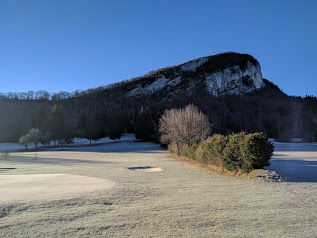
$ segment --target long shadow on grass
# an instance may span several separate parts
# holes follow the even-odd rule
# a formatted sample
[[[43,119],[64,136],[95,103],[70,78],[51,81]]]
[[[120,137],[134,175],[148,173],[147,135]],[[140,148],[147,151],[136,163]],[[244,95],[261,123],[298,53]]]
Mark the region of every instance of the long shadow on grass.
[[[64,153],[72,153],[70,152],[80,153],[80,156],[84,158],[87,152],[87,158],[89,157],[88,153],[120,153],[124,154],[133,153],[151,154],[156,153],[161,153],[165,151],[157,144],[145,142],[115,142],[113,143],[108,143],[96,145],[92,145],[65,147],[63,151],[59,148],[54,148],[51,150],[44,150],[53,154],[52,158],[47,155],[43,158],[37,153],[42,151],[25,151],[28,152],[27,156],[23,156],[15,155],[15,153],[12,153],[12,158],[10,161],[17,163],[24,163],[31,164],[29,163],[40,164],[98,164],[102,164],[117,163],[112,161],[102,161],[102,157],[98,160],[90,159],[75,159],[69,158],[70,159],[63,158],[59,158],[58,154],[61,152]],[[71,156],[76,158],[76,154]],[[117,161],[120,162],[120,159]]]
[[[149,142],[140,142],[136,141],[126,142],[122,142],[107,142],[102,144],[82,145],[73,145],[67,146],[62,149],[61,147],[49,147],[41,148],[38,150],[22,150],[22,152],[30,152],[35,153],[43,151],[52,151],[61,152],[59,151],[68,152],[83,152],[106,153],[160,153],[165,150],[157,144]],[[11,152],[13,156],[15,152]]]
[[[315,160],[311,160],[289,159],[285,159],[276,157],[271,160],[271,164],[267,169],[276,171],[278,173],[284,177],[285,177],[287,182],[317,182],[317,161]]]
[[[158,144],[147,142],[137,142],[133,141],[135,142],[114,142],[95,145],[74,146],[66,147],[65,146],[64,151],[80,152],[111,153],[160,153],[165,150],[163,150]],[[56,150],[57,151],[61,149]]]
[[[108,164],[113,163],[115,162],[103,161],[90,160],[80,159],[68,159],[58,158],[58,155],[56,155],[56,158],[46,158],[48,157],[43,158],[37,157],[39,158],[34,158],[34,156],[30,155],[31,156],[15,157],[9,162],[20,163],[31,164],[29,163],[38,164],[53,164],[57,165],[59,164],[63,165],[68,164]]]
[[[315,143],[274,143],[275,151],[291,151],[310,152],[317,151],[317,144]]]

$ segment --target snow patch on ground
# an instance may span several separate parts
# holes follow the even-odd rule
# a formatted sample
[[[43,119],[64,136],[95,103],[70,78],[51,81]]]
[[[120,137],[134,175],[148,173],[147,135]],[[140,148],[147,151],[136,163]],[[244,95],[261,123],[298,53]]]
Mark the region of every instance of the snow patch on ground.
[[[291,143],[273,142],[275,149],[274,154],[271,160],[271,165],[266,168],[269,170],[276,171],[280,175],[288,181],[293,182],[310,182],[317,183],[317,143]]]
[[[24,146],[19,144],[20,143],[0,143],[0,152],[4,152],[9,151],[7,152],[14,151],[18,151],[25,148]],[[30,144],[28,147],[30,149],[35,149],[35,146]]]
[[[19,144],[20,143],[0,143],[0,152],[6,152],[6,151],[10,152],[19,151],[25,149],[25,147],[24,146]],[[69,147],[83,145],[89,145],[91,141],[85,138],[74,138],[74,143],[70,145],[66,146]],[[116,141],[135,141],[136,139],[134,134],[126,134]],[[101,139],[97,141],[92,141],[92,144],[96,145],[99,144],[110,143],[114,141],[109,138],[109,137],[101,138]],[[35,148],[34,144],[30,144],[28,147],[28,149],[35,149]],[[37,147],[40,148],[38,149],[43,148],[42,144]],[[53,145],[53,142],[50,144]]]

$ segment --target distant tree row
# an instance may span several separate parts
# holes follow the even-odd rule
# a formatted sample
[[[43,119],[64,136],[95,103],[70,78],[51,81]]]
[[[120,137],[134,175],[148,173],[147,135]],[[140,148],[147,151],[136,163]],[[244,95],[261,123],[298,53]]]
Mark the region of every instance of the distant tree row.
[[[52,140],[55,146],[58,144],[64,146],[64,145],[72,142],[74,135],[71,125],[66,123],[65,118],[65,113],[63,107],[55,105],[50,113],[49,113],[47,118],[44,118],[45,120],[41,122],[42,130],[38,128],[33,128],[29,130],[27,134],[23,135],[19,138],[19,143],[25,146],[26,150],[29,144],[34,143],[36,150],[39,143],[40,143],[46,146],[50,144]]]
[[[61,92],[53,93],[49,92],[45,90],[34,91],[22,92],[16,92],[0,93],[0,100],[30,100],[44,100],[49,101],[49,100],[53,101],[57,101],[66,100],[71,98],[83,96],[84,95],[93,93],[97,91],[103,90],[106,88],[104,87],[98,87],[100,88],[91,89],[83,91],[77,90],[73,92],[59,91]]]
[[[63,147],[67,144],[73,143],[73,138],[76,137],[86,138],[90,140],[91,145],[92,141],[96,141],[108,135],[113,140],[120,139],[122,134],[127,131],[123,129],[124,120],[124,116],[121,115],[108,117],[106,113],[96,112],[86,113],[82,113],[78,121],[78,125],[74,126],[65,111],[64,107],[61,105],[55,105],[47,115],[43,115],[37,124],[37,128],[31,128],[27,134],[20,136],[19,143],[27,149],[30,144],[34,144],[36,149],[40,143],[43,145],[48,146],[52,140],[55,146],[59,145]]]
[[[124,133],[135,133],[138,139],[159,141],[159,119],[166,109],[181,108],[191,103],[197,106],[213,124],[214,133],[228,134],[243,131],[250,133],[263,130],[269,137],[285,140],[292,138],[299,137],[312,141],[317,140],[317,99],[311,95],[304,98],[287,96],[275,85],[265,79],[266,87],[258,91],[243,96],[233,95],[227,95],[219,97],[213,97],[201,87],[193,91],[188,95],[186,84],[178,86],[178,93],[170,93],[174,91],[162,90],[153,94],[142,95],[137,97],[130,97],[125,94],[133,85],[123,83],[111,89],[98,88],[88,91],[75,93],[70,97],[65,94],[60,95],[53,100],[20,100],[11,95],[12,99],[0,99],[0,142],[17,141],[22,134],[26,135],[31,128],[37,128],[44,133],[48,132],[55,143],[60,139],[76,136],[88,138],[91,142],[105,136],[109,136],[114,139],[118,139]],[[44,98],[48,95],[43,92],[38,94],[38,98]],[[31,92],[28,98],[32,98]]]
[[[20,144],[25,146],[25,149],[28,149],[28,146],[33,143],[34,144],[36,149],[38,148],[38,144],[40,144],[40,143],[46,146],[47,146],[50,144],[51,138],[49,132],[44,133],[37,128],[31,128],[28,133],[20,137],[19,142]]]
[[[44,90],[40,90],[38,91],[18,92],[12,92],[4,93],[0,93],[0,99],[20,100],[59,100],[71,98],[70,97],[74,94],[66,92],[52,93],[49,92]]]

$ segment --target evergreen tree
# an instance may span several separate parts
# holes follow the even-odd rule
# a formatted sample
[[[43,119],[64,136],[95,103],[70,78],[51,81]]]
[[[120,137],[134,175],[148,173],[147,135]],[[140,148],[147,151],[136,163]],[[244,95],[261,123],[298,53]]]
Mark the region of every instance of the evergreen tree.
[[[105,137],[105,130],[104,115],[101,113],[97,113],[99,112],[95,113],[89,113],[91,114],[86,117],[86,127],[84,130],[85,138],[89,139],[90,141],[90,145],[92,142],[92,140],[98,140],[104,137]]]
[[[116,140],[121,138],[122,132],[122,128],[120,126],[119,121],[114,118],[113,118],[109,124],[108,132],[109,136],[110,139],[112,140]]]
[[[141,107],[140,111],[139,111],[138,115],[134,124],[134,129],[136,138],[145,140],[150,141],[152,141],[155,137],[157,129],[157,126],[155,122],[152,118],[152,116],[150,110],[147,108]]]

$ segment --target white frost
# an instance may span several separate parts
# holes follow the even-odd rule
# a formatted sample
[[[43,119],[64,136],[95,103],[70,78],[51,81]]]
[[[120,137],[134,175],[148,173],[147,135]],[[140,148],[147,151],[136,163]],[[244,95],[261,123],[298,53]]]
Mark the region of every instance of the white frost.
[[[150,94],[158,91],[168,86],[174,86],[180,83],[181,82],[181,78],[179,77],[175,79],[171,79],[165,78],[164,74],[163,76],[162,76],[149,85],[148,85],[143,88],[142,87],[141,85],[137,85],[137,87],[132,90],[127,94],[130,96],[135,96],[141,94]]]
[[[264,85],[261,72],[260,65],[257,64],[255,65],[250,62],[247,62],[246,69],[242,70],[238,65],[231,66],[213,73],[207,74],[206,72],[205,84],[208,92],[213,95],[216,96],[224,94],[244,94],[262,88]],[[174,86],[178,84],[182,81],[181,75],[174,79],[166,78],[163,74],[150,84],[143,87],[141,84],[136,85],[134,89],[127,93],[128,96],[133,96],[151,94],[161,90],[170,86]],[[210,58],[205,57],[184,64],[180,66],[183,71],[195,71],[198,67],[207,62]],[[196,81],[194,77],[190,82],[186,90],[189,92],[196,86]],[[249,86],[243,82],[242,78],[247,78],[250,82]]]
[[[259,65],[254,65],[249,62],[248,61],[246,70],[241,70],[240,66],[234,66],[230,68],[226,68],[225,70],[213,73],[206,77],[206,83],[207,89],[212,95],[217,96],[223,93],[236,94],[243,93],[247,93],[260,88],[264,86],[264,83],[262,77],[261,71]],[[249,76],[250,82],[251,80],[254,86],[246,86],[241,83],[241,78]]]
[[[167,78],[164,77],[166,76],[162,76],[156,80],[151,84],[148,86],[144,88],[145,92],[150,93],[152,93],[160,90],[167,86],[174,86],[181,82],[181,78],[179,77],[177,78],[172,80]]]
[[[163,76],[159,78],[154,81],[153,83],[148,86],[144,88],[145,91],[149,93],[158,91],[165,87],[168,79],[165,78],[165,76]]]
[[[142,93],[143,91],[143,89],[141,85],[137,85],[137,87],[132,90],[127,94],[130,96],[135,96]]]
[[[196,71],[197,68],[208,61],[208,58],[204,57],[206,58],[201,58],[184,64],[182,66],[181,64],[181,69],[186,72],[191,71]]]

